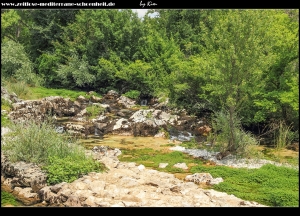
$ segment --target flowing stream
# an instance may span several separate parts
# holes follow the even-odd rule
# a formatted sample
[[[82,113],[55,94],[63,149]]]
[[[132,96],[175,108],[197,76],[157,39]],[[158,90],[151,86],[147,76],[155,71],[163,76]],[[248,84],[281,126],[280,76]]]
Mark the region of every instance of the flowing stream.
[[[96,128],[95,133],[87,136],[83,138],[83,137],[79,138],[79,142],[84,145],[85,149],[91,149],[95,146],[103,145],[104,146],[108,146],[112,148],[117,148],[121,150],[124,149],[132,149],[151,148],[155,150],[161,150],[165,152],[172,151],[170,148],[174,146],[180,147],[180,143],[185,141],[189,141],[193,138],[192,134],[186,132],[182,132],[175,135],[170,135],[170,138],[168,139],[160,137],[136,137],[132,136],[112,135],[100,135]],[[68,118],[62,118],[57,120],[57,125],[56,129],[58,133],[64,133],[64,125],[67,123],[79,124],[83,125],[86,123],[81,122],[73,121]],[[294,151],[283,149],[280,153],[286,156],[290,156],[295,154],[299,157],[299,153]],[[261,150],[268,149],[270,147],[261,145],[256,148]],[[24,206],[22,203],[20,206]]]

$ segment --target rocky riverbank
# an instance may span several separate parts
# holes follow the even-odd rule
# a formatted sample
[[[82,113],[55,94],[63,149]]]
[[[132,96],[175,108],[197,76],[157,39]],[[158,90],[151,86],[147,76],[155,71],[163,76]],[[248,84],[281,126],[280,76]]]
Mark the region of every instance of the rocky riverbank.
[[[9,190],[27,206],[47,206],[70,207],[266,207],[256,202],[246,201],[229,194],[199,187],[200,182],[195,179],[196,175],[187,176],[186,181],[180,180],[173,175],[146,168],[142,165],[137,166],[135,163],[127,163],[121,162],[116,158],[121,152],[117,149],[113,149],[105,152],[95,151],[87,151],[87,153],[93,154],[94,158],[104,163],[110,169],[102,173],[91,173],[71,183],[62,183],[51,186],[45,186],[45,174],[32,164],[18,163],[13,164],[5,160],[5,156],[1,156],[1,184]],[[199,175],[205,183],[214,182],[210,174],[197,175],[199,181]]]
[[[46,184],[46,174],[36,164],[20,162],[12,163],[1,153],[1,180],[2,190],[10,192],[26,206],[93,207],[223,207],[262,207],[265,206],[255,202],[242,200],[232,195],[199,187],[202,183],[206,185],[219,183],[223,179],[213,179],[209,173],[197,173],[193,175],[186,176],[185,180],[181,180],[170,174],[146,168],[142,165],[138,166],[134,163],[128,163],[120,162],[117,157],[121,153],[119,149],[94,150],[87,150],[87,154],[92,154],[94,158],[105,164],[108,170],[102,173],[91,173],[71,183],[62,183],[50,186]],[[199,129],[205,126],[205,119],[194,119],[183,111],[175,115],[162,111],[163,104],[154,104],[150,110],[138,110],[132,109],[134,102],[114,92],[110,92],[101,99],[93,97],[89,101],[80,95],[75,102],[59,97],[47,97],[42,100],[26,101],[19,101],[12,97],[8,97],[13,101],[13,111],[8,114],[12,121],[26,121],[31,118],[42,120],[50,110],[56,116],[67,116],[75,118],[78,124],[67,124],[61,128],[65,131],[88,135],[93,134],[113,134],[147,136],[165,136],[160,130],[171,126],[178,132],[182,132],[188,135],[192,133],[201,136]],[[89,104],[105,108],[105,113],[92,120],[93,125],[90,127],[79,124],[83,122],[86,109]],[[186,169],[186,164],[176,164],[178,168]],[[8,132],[8,128],[2,128],[1,136]],[[197,151],[197,157],[203,157],[203,152]],[[190,155],[194,150],[183,149]],[[7,95],[1,87],[1,94]],[[216,162],[226,161],[227,157]],[[213,161],[216,155],[210,155]],[[162,160],[161,166],[165,165]]]
[[[177,151],[181,151],[190,155],[197,158],[200,158],[211,161],[217,165],[221,165],[233,167],[238,168],[250,168],[248,169],[259,168],[266,164],[272,164],[276,166],[283,166],[291,168],[298,169],[299,171],[299,166],[294,166],[290,164],[285,163],[281,163],[269,160],[261,159],[247,159],[243,158],[239,159],[232,155],[229,155],[223,158],[221,159],[223,160],[218,160],[216,156],[217,156],[218,152],[208,151],[204,149],[186,149],[185,147],[177,146],[169,149]]]

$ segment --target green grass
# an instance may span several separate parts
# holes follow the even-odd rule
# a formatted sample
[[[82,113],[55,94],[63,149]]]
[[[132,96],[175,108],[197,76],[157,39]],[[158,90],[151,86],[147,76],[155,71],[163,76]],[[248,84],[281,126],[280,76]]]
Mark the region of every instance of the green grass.
[[[13,162],[20,161],[36,163],[42,163],[40,164],[48,163],[48,157],[53,156],[65,157],[70,154],[80,154],[80,149],[75,145],[69,146],[69,143],[74,142],[76,140],[71,140],[55,132],[55,127],[51,123],[45,122],[38,124],[35,123],[34,120],[30,120],[24,123],[11,124],[10,127],[12,132],[8,133],[7,138],[5,141],[6,144],[2,146],[1,150],[6,151],[9,155],[10,160]]]
[[[284,162],[295,166],[299,166],[299,157],[284,156],[282,160],[281,158],[280,161],[284,161]]]
[[[148,110],[149,108],[149,106],[148,106],[134,105],[134,106],[129,109],[136,111],[139,110]]]
[[[167,144],[159,145],[162,147],[174,147],[176,145],[172,143]]]
[[[1,114],[1,127],[9,127],[12,123],[10,119],[8,118],[7,114]]]
[[[127,97],[135,100],[138,99],[139,95],[140,97],[141,92],[137,90],[131,90],[129,91],[124,94],[123,95]]]
[[[85,91],[70,90],[64,89],[59,89],[40,87],[32,87],[30,88],[31,92],[31,95],[28,97],[23,99],[32,99],[30,100],[37,99],[41,99],[45,97],[52,96],[61,96],[65,98],[69,97],[72,101],[75,101],[78,96],[83,96],[87,98],[88,98],[92,95],[87,96]],[[101,95],[94,93],[93,95],[97,97],[101,97]]]
[[[23,204],[22,204],[16,200],[16,199],[12,194],[5,191],[1,191],[1,207],[8,205],[17,206],[23,206]]]
[[[190,173],[209,172],[214,178],[221,177],[225,181],[209,188],[234,195],[244,200],[255,201],[262,204],[273,207],[278,206],[284,207],[299,206],[299,171],[291,168],[281,167],[270,165],[265,165],[258,169],[237,168],[233,168],[225,166],[205,166],[206,161],[201,160],[180,152],[176,151],[169,153],[164,153],[160,151],[147,148],[148,149],[140,149],[130,150],[122,149],[122,155],[118,156],[120,161],[133,162],[161,171],[172,173]],[[184,170],[171,167],[176,163],[180,163],[193,164],[188,170]],[[159,163],[170,163],[166,168],[158,168]]]
[[[265,148],[261,151],[260,152],[260,158],[263,159],[274,161],[280,163],[287,163],[294,166],[299,166],[299,156],[295,157],[297,156],[292,155],[280,156],[280,151],[285,149],[279,149],[275,147],[276,148]]]
[[[24,82],[20,81],[12,80],[7,80],[4,85],[6,89],[7,88],[8,92],[14,92],[17,94],[18,98],[25,100],[32,100],[41,99],[45,97],[52,96],[61,96],[65,98],[69,98],[73,101],[75,101],[78,96],[83,96],[89,99],[89,98],[93,95],[97,97],[103,97],[99,94],[94,92],[92,95],[85,95],[88,93],[86,91],[72,90],[65,89],[61,88],[48,88],[37,86],[36,87],[30,86]]]
[[[162,151],[154,150],[150,148],[147,148],[143,149],[134,149],[132,150],[122,149],[122,155],[118,156],[120,161],[135,162],[138,164],[143,164],[144,166],[166,172],[175,173],[184,173],[187,171],[179,168],[173,167],[174,164],[179,163],[185,162],[187,165],[191,163],[196,164],[202,164],[202,161],[193,159],[189,156],[188,155],[178,151],[174,151],[170,153],[163,153]],[[168,166],[165,168],[159,168],[159,164],[163,162],[164,163],[168,163]]]
[[[214,186],[213,189],[235,195],[236,196],[242,199],[255,201],[268,206],[280,206],[291,207],[299,206],[299,171],[291,168],[281,167],[269,164],[267,164],[258,169],[236,168],[232,168],[224,166],[207,167],[201,166],[195,166],[191,168],[191,173],[202,172],[209,172],[214,178],[221,177],[223,178],[224,182]]]
[[[89,119],[92,119],[97,117],[100,113],[104,112],[105,108],[103,108],[103,107],[99,105],[100,106],[96,105],[90,105],[86,107],[87,112],[89,116]]]
[[[200,146],[193,137],[190,141],[185,141],[180,144],[180,146],[184,147],[188,149],[199,149],[200,147]]]
[[[9,112],[10,112],[12,108],[12,104],[7,101],[9,100],[3,99],[1,97],[1,110],[5,110]]]
[[[19,98],[23,99],[31,96],[32,92],[31,91],[31,87],[30,87],[23,81],[18,81],[13,79],[11,80],[4,83],[6,83],[5,87],[6,87],[8,92],[10,93],[14,92],[17,96]]]
[[[61,158],[60,158],[56,156],[50,158],[50,165],[41,168],[47,171],[47,183],[51,185],[56,184],[63,182],[72,182],[81,177],[84,175],[86,175],[90,172],[102,172],[105,168],[103,164],[97,161],[95,161],[91,158],[84,158],[80,157],[68,156]]]

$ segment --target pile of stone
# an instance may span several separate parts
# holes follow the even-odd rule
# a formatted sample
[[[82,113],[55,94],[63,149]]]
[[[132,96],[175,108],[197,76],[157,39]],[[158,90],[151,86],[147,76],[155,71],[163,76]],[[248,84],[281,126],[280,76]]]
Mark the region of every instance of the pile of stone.
[[[150,169],[146,169],[143,165],[137,165],[133,163],[120,162],[116,157],[122,152],[117,149],[111,149],[103,147],[87,150],[87,154],[91,154],[96,159],[105,164],[108,169],[101,173],[92,172],[78,179],[71,183],[64,182],[59,184],[46,186],[46,175],[35,164],[19,162],[17,163],[10,163],[4,155],[1,156],[1,179],[2,189],[11,192],[26,205],[31,206],[85,207],[265,207],[257,202],[246,201],[229,194],[201,188],[199,185],[217,183],[217,179],[213,179],[209,173],[199,173],[192,175],[186,177],[186,181],[181,180],[170,174]]]

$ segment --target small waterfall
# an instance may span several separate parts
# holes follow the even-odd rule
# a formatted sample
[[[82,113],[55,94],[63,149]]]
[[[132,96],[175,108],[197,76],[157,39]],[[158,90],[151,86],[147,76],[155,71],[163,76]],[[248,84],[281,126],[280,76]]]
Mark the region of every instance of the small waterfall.
[[[95,127],[95,134],[94,132],[95,136],[99,136],[100,135],[99,130],[99,129]]]
[[[191,133],[187,132],[179,132],[179,134],[177,135],[171,135],[170,139],[172,140],[176,139],[174,140],[183,141],[189,141],[194,137]]]
[[[148,100],[144,99],[142,100],[141,101],[141,106],[146,106],[147,105],[147,101]]]
[[[59,133],[63,133],[64,131],[64,127],[63,126],[59,126],[55,128],[56,132]]]

